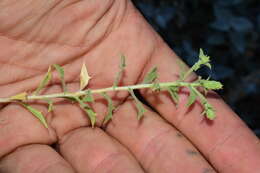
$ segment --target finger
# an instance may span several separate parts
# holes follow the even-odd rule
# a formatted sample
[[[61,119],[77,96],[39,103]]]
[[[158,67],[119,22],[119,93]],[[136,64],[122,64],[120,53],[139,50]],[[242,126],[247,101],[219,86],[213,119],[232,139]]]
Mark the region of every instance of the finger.
[[[185,137],[180,134],[177,130],[167,123],[155,113],[149,110],[145,114],[141,121],[137,121],[137,113],[136,109],[132,100],[129,100],[123,105],[118,108],[114,115],[113,120],[108,126],[106,130],[110,135],[117,139],[121,143],[127,147],[135,156],[141,164],[144,169],[148,172],[164,173],[169,172],[202,172],[206,170],[215,172],[207,162],[195,148],[191,144]]]
[[[67,173],[73,173],[75,172],[72,168],[55,150],[50,147],[46,145],[32,144],[33,145],[29,145],[20,147],[16,150],[2,159],[0,162],[0,172],[9,173],[36,173],[34,172],[41,173],[54,173],[58,172]]]
[[[140,166],[127,150],[120,144],[104,133],[101,129],[97,128],[92,129],[90,128],[80,128],[69,133],[61,140],[59,146],[60,152],[68,162],[72,163],[71,164],[77,172],[107,172],[120,173],[124,172],[135,173],[141,173],[143,172]]]
[[[188,94],[183,92],[180,93],[180,100],[178,110],[170,97],[168,93],[163,92],[156,94],[149,91],[143,91],[142,94],[145,98],[161,115],[175,126],[187,136],[199,149],[217,169],[219,172],[253,172],[260,169],[260,148],[259,141],[257,138],[229,107],[215,94],[208,95],[207,99],[213,105],[216,110],[217,118],[210,122],[201,115],[202,109],[201,105],[197,102],[188,110],[185,106],[187,102]],[[161,40],[161,45],[159,49],[156,50],[150,63],[146,68],[145,71],[156,65],[158,67],[159,81],[172,81],[176,80],[179,73],[179,69],[177,65],[178,57],[172,53],[172,52]]]
[[[46,144],[50,144],[56,141],[56,137],[54,132],[52,128],[47,129],[40,123],[38,119],[33,116],[30,112],[17,103],[18,104],[11,104],[3,108],[0,112],[0,120],[1,118],[0,127],[0,158],[14,150],[20,146],[29,144],[33,143]],[[39,109],[46,115],[47,110],[43,106],[37,105],[32,104],[33,107]]]

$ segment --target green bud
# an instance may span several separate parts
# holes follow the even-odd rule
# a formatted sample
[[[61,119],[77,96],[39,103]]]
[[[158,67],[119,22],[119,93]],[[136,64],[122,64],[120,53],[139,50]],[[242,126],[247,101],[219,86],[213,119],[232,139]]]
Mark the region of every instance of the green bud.
[[[204,103],[204,108],[206,110],[202,113],[207,115],[206,116],[206,117],[211,120],[215,119],[216,115],[215,116],[215,111],[211,104],[207,103]]]
[[[215,90],[222,89],[223,86],[220,82],[211,80],[200,80],[201,85],[205,88],[209,90]]]
[[[207,109],[206,111],[206,115],[208,119],[212,120],[216,117],[215,112],[213,109]]]

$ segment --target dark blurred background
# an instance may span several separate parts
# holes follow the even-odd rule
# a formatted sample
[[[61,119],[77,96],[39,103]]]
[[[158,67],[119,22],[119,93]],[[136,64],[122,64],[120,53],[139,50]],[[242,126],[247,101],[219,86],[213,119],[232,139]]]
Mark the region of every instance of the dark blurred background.
[[[206,77],[210,75],[212,79],[221,81],[224,85],[224,90],[219,92],[224,99],[240,116],[256,134],[260,137],[260,0],[166,0],[133,0],[134,4],[142,13],[148,21],[178,55],[183,58],[187,64],[192,65],[197,61],[198,57],[199,48],[203,48],[207,54],[211,56],[213,68],[211,72],[206,68],[199,71],[199,75]]]

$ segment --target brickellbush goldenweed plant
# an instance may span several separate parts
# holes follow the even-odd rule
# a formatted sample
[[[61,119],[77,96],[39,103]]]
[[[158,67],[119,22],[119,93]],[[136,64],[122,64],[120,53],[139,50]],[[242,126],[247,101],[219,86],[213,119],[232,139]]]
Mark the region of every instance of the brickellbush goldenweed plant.
[[[64,78],[64,69],[60,66],[56,64],[50,66],[42,81],[40,83],[36,90],[31,94],[24,92],[18,94],[7,98],[0,98],[0,103],[16,102],[22,105],[36,117],[48,129],[48,125],[46,120],[42,113],[38,110],[29,105],[28,101],[35,100],[45,100],[48,104],[48,113],[53,110],[55,105],[53,101],[54,98],[62,98],[75,101],[83,109],[90,120],[92,127],[94,127],[96,122],[96,114],[89,104],[95,102],[92,94],[97,93],[102,95],[107,102],[108,110],[103,122],[104,125],[111,120],[113,116],[114,107],[112,98],[108,96],[107,92],[124,90],[129,92],[129,93],[134,99],[138,113],[137,119],[142,118],[146,110],[141,102],[135,94],[133,90],[148,88],[155,92],[168,91],[171,97],[176,104],[178,104],[179,96],[179,91],[181,87],[187,87],[189,90],[189,97],[187,107],[191,106],[197,99],[202,103],[204,110],[202,114],[212,121],[216,117],[215,110],[207,100],[204,93],[203,95],[197,88],[202,88],[206,93],[210,90],[215,90],[222,89],[222,85],[220,82],[207,79],[202,79],[200,76],[195,82],[185,82],[186,78],[192,73],[204,66],[211,68],[210,57],[204,54],[201,48],[199,55],[199,59],[187,72],[181,71],[178,80],[170,82],[165,82],[161,83],[157,81],[158,76],[156,67],[150,70],[145,77],[142,83],[134,85],[124,86],[117,86],[122,77],[123,72],[126,66],[125,57],[121,55],[121,61],[119,67],[119,71],[115,79],[113,86],[107,88],[93,89],[85,89],[87,86],[91,78],[88,73],[86,66],[83,63],[80,74],[80,89],[76,92],[72,93],[67,91],[66,84]],[[62,93],[58,93],[43,95],[39,94],[49,83],[52,77],[52,68],[54,68],[59,74],[63,91]]]

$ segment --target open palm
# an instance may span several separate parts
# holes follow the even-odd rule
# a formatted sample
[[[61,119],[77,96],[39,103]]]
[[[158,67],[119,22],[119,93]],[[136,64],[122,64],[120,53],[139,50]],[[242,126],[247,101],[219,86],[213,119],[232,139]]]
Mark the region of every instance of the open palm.
[[[201,107],[197,102],[190,111],[184,106],[187,98],[187,93],[181,93],[180,104],[177,110],[174,104],[166,93],[151,94],[144,90],[141,95],[152,107],[140,122],[136,118],[137,112],[133,103],[127,92],[110,93],[117,108],[114,113],[114,118],[106,128],[91,128],[88,118],[76,104],[63,101],[58,101],[52,113],[48,113],[46,104],[36,102],[32,105],[42,111],[46,117],[50,128],[46,129],[26,110],[18,104],[1,105],[0,116],[0,172],[94,172],[180,172],[204,173],[215,172],[258,172],[260,163],[260,148],[259,141],[237,116],[216,95],[208,100],[216,107],[218,118],[212,122],[208,122],[200,115]],[[121,53],[127,57],[127,65],[121,85],[131,85],[142,81],[144,75],[152,66],[157,66],[161,81],[174,81],[178,73],[177,57],[150,27],[129,1],[125,0],[56,0],[45,1],[4,0],[0,2],[0,96],[5,97],[24,91],[31,92],[36,88],[50,65],[59,64],[63,66],[65,70],[66,82],[70,91],[76,91],[79,87],[79,74],[81,65],[85,63],[92,78],[89,84],[88,88],[99,88],[108,87],[112,85],[117,72]],[[105,102],[101,96],[96,95],[96,101],[92,106],[97,113],[97,127],[100,125],[107,111]],[[58,74],[54,73],[54,78],[44,93],[50,93],[61,92]]]

